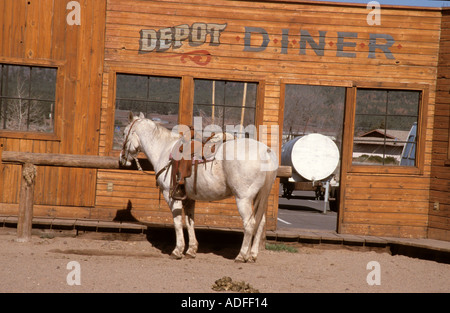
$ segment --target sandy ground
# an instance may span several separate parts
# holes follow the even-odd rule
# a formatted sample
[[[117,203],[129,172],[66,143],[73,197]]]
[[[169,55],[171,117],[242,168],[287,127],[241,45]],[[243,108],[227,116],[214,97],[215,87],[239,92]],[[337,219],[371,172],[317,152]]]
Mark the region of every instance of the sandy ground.
[[[315,247],[297,245],[298,253],[262,251],[256,263],[252,264],[240,264],[233,261],[240,246],[239,237],[226,235],[217,239],[210,238],[203,243],[199,237],[200,249],[196,259],[173,260],[168,257],[174,243],[173,237],[164,233],[147,238],[132,237],[142,240],[103,240],[80,236],[75,238],[46,235],[33,236],[32,241],[28,243],[16,243],[13,230],[0,230],[0,292],[153,292],[157,293],[192,292],[214,293],[212,286],[217,279],[228,276],[235,281],[244,281],[261,292],[277,293],[330,292],[450,292],[450,265],[403,256],[393,256],[385,251],[357,251],[345,248]],[[380,285],[369,286],[366,279],[371,271],[366,269],[367,263],[375,260],[380,266]],[[76,261],[80,266],[80,285],[68,285],[67,277],[74,279],[74,267],[66,268],[70,261]]]

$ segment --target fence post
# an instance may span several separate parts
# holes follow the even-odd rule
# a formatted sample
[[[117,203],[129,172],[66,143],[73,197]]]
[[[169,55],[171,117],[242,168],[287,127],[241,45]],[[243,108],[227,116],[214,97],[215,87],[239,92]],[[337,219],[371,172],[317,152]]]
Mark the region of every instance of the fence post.
[[[25,163],[22,167],[22,174],[20,194],[19,201],[19,212],[17,230],[17,242],[28,242],[31,238],[32,225],[33,213],[33,200],[34,196],[35,180],[37,173],[36,166],[30,163]]]

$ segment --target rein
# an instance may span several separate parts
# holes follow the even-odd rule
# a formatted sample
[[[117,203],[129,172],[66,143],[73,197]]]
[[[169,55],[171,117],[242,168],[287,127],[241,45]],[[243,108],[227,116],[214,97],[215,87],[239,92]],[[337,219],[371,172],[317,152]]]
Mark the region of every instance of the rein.
[[[162,169],[157,172],[155,176],[155,180],[157,180],[160,175],[165,171],[169,169],[173,162],[173,159],[170,159],[167,165],[162,168]]]

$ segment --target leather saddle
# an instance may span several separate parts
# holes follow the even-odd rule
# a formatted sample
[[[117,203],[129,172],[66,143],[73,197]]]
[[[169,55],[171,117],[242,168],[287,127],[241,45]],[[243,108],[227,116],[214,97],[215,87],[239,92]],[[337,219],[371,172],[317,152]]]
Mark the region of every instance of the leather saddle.
[[[185,200],[187,197],[185,187],[185,178],[191,177],[194,173],[194,193],[197,194],[197,173],[199,164],[209,162],[214,160],[215,150],[217,142],[211,140],[217,135],[213,132],[210,137],[202,140],[201,135],[194,131],[193,127],[190,127],[190,133],[184,135],[180,140],[179,144],[175,145],[174,149],[171,156],[172,175],[171,180],[171,197],[176,200]],[[184,148],[186,147],[190,147],[190,153],[185,153]],[[228,137],[224,134],[223,141]]]

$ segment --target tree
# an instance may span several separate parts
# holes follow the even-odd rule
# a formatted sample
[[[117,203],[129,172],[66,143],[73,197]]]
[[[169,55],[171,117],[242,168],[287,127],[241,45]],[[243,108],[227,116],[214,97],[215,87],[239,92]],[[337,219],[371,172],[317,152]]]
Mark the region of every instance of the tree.
[[[2,119],[6,119],[6,129],[10,130],[27,131],[46,131],[48,127],[45,123],[44,119],[45,115],[45,111],[44,108],[39,101],[27,98],[28,90],[28,85],[26,80],[18,74],[16,77],[15,96],[13,97],[3,99],[3,105],[6,105],[6,110],[3,110],[2,114],[6,112],[6,116],[2,116]]]

